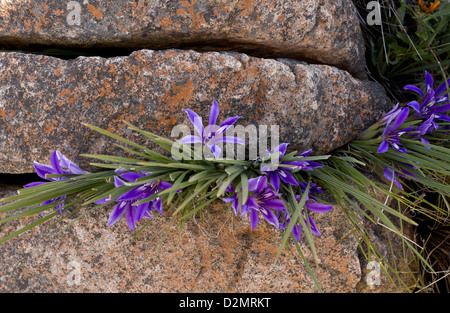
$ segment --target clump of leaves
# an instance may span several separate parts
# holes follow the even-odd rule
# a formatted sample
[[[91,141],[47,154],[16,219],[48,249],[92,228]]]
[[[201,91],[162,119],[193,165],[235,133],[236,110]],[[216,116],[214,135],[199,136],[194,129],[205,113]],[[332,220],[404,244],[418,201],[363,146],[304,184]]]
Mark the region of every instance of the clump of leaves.
[[[365,0],[353,0],[359,12],[361,26],[366,45],[366,51],[367,69],[372,78],[386,87],[391,97],[400,102],[410,100],[409,94],[405,93],[402,88],[407,83],[415,85],[421,82],[423,70],[429,71],[438,81],[444,81],[448,79],[448,75],[450,63],[450,3],[441,0],[433,12],[424,12],[419,5],[418,1],[401,1],[379,0],[381,24],[368,25],[367,16],[370,12],[366,5],[371,1]]]

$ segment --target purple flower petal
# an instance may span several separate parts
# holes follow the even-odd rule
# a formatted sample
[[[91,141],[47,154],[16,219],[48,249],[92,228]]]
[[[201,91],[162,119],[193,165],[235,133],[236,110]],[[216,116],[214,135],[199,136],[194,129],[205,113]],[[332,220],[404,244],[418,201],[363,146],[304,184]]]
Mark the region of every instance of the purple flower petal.
[[[60,164],[61,154],[59,151],[56,150],[52,153],[51,158],[51,164],[52,166],[55,170],[57,174],[66,174],[67,172],[62,169]]]
[[[234,200],[232,203],[232,207],[234,211],[236,216],[238,215],[240,206],[239,202],[239,198],[236,196],[235,195]],[[242,212],[241,211],[242,215],[245,215],[245,213],[243,212],[246,208],[246,203],[241,206],[245,207],[245,209],[243,208],[241,208]]]
[[[289,143],[283,143],[281,144],[273,150],[272,154],[275,154],[280,153],[279,158],[280,158],[285,155],[288,144]]]
[[[426,139],[421,137],[420,139],[422,143],[429,144],[429,141]],[[430,149],[432,148],[426,145],[424,145],[425,148]]]
[[[137,220],[136,211],[134,207],[128,202],[127,207],[126,213],[125,214],[125,218],[128,226],[131,231],[134,231],[135,229],[136,224]]]
[[[282,181],[283,180],[285,183],[290,184],[296,186],[298,186],[298,183],[294,177],[289,171],[282,169],[281,169],[277,171]]]
[[[211,108],[209,119],[209,126],[215,126],[217,119],[217,118],[219,114],[219,107],[218,103],[214,100],[212,105]],[[208,132],[208,134],[210,130],[211,131],[210,129]]]
[[[278,173],[275,171],[269,173],[269,180],[272,187],[277,191],[279,191],[280,185],[280,179]]]
[[[422,97],[424,96],[424,95],[421,89],[416,86],[412,85],[407,85],[403,87],[405,90],[409,90],[413,91],[417,93]]]
[[[148,211],[150,203],[149,202],[145,202],[145,203],[140,204],[136,206],[135,205],[136,214],[136,218],[137,222],[141,222],[140,221],[144,216],[147,211]]]
[[[193,111],[189,109],[186,109],[185,112],[187,113],[190,120],[194,127],[194,128],[199,135],[203,138],[205,137],[205,131],[204,127],[202,123],[202,119],[198,114]]]
[[[163,181],[159,181],[159,189],[161,190],[165,190],[170,188],[174,186],[173,185],[169,183]]]
[[[447,88],[447,84],[450,85],[450,79],[448,79],[447,82],[445,82],[438,86],[438,88],[436,88],[435,93],[436,96],[440,96]]]
[[[397,130],[403,123],[408,117],[409,113],[409,108],[402,108],[400,111],[389,129],[391,131]]]
[[[333,206],[315,202],[309,202],[309,200],[306,204],[306,208],[311,211],[322,213],[324,213],[328,212],[333,209]]]
[[[236,195],[234,195],[230,197],[221,198],[223,201],[228,203],[234,201],[236,197]]]
[[[215,145],[212,145],[211,148],[211,150],[214,155],[215,159],[218,159],[220,157],[222,150],[219,146]]]
[[[141,185],[125,193],[118,197],[117,201],[123,201],[134,200],[138,198],[142,195],[147,191],[147,186],[145,185]]]
[[[46,165],[35,162],[34,165],[35,170],[38,176],[44,179],[50,180],[51,181],[56,180],[53,178],[46,178],[46,175],[49,174],[59,174],[50,166]]]
[[[41,205],[41,206],[45,206],[46,205],[54,202],[58,200],[58,198],[54,198],[54,199],[44,201]]]
[[[412,107],[417,113],[420,113],[420,104],[416,101],[412,101],[408,103],[407,104],[407,105]]]
[[[376,152],[379,153],[384,153],[388,150],[389,146],[388,142],[385,140],[383,140],[379,147],[378,151]]]
[[[125,182],[116,176],[114,176],[114,183],[116,188],[121,186],[125,184]]]
[[[179,140],[182,144],[188,144],[203,143],[202,139],[200,137],[193,135],[189,135],[184,137]]]
[[[255,198],[255,197],[250,196],[247,198],[247,202],[245,203],[246,207],[246,209],[257,210],[259,209],[259,207],[258,203]]]
[[[431,74],[429,72],[425,71],[425,81],[426,91],[427,93],[433,90],[433,78]]]
[[[238,137],[228,136],[216,136],[210,141],[209,142],[210,144],[221,143],[229,143],[245,145],[245,141]]]
[[[255,194],[260,194],[262,193],[264,189],[268,188],[267,179],[267,177],[265,176],[260,176],[260,178],[257,182],[257,184],[255,190],[254,189]]]
[[[399,167],[401,171],[405,174],[413,177],[417,177],[417,176],[413,174],[409,171],[404,168],[404,167],[401,166]],[[414,169],[418,169],[413,166],[409,164],[404,164],[404,165]],[[407,178],[404,175],[400,174],[398,175],[405,178]]]
[[[215,131],[216,136],[223,134],[226,130],[236,122],[240,117],[241,116],[234,116],[236,117],[231,117],[222,122],[218,128]]]
[[[123,201],[124,202],[119,202],[113,209],[110,214],[107,225],[110,226],[117,222],[122,217],[125,212],[125,211],[127,208],[127,202]]]
[[[63,196],[61,197],[57,200],[62,200],[59,203],[55,208],[55,210],[56,208],[61,215],[62,211],[60,210],[64,208],[64,200],[66,197],[67,196]]]
[[[130,182],[135,182],[137,179],[145,176],[146,175],[134,172],[128,172],[120,175],[121,178],[126,180]]]
[[[271,188],[269,186],[264,190],[264,194],[263,192],[259,197],[264,203],[264,201],[271,200],[276,198],[280,198],[280,195]]]
[[[236,216],[238,215],[239,208],[239,204],[237,195],[236,194],[231,197],[223,198],[221,199],[226,202],[231,202],[232,204],[232,208]]]
[[[446,112],[450,110],[450,104],[445,104],[447,105],[435,106],[430,110],[430,111],[434,113],[437,112]]]
[[[248,190],[251,191],[255,191],[259,181],[263,176],[259,176],[259,177],[249,179],[248,182]]]
[[[298,242],[300,241],[301,235],[301,226],[297,224],[298,225],[295,225],[292,229],[292,231],[291,231],[294,236],[295,240]]]
[[[164,215],[164,213],[162,209],[162,200],[160,197],[156,199],[155,200],[153,204],[153,209],[157,210],[159,212],[163,215]]]
[[[317,236],[321,236],[321,234],[318,229],[315,223],[311,217],[311,216],[308,215],[309,223],[310,223],[310,227],[312,234],[313,234]]]
[[[436,114],[436,117],[434,118],[441,120],[447,121],[450,122],[450,116],[449,116],[442,114]]]
[[[110,196],[106,197],[102,199],[96,201],[93,203],[100,205],[105,204],[111,201],[112,200]]]
[[[434,94],[434,90],[429,90],[431,91],[427,92],[422,100],[422,104],[421,106],[422,108],[427,106],[435,97]]]
[[[435,97],[436,104],[448,103],[449,96],[448,94],[444,94],[444,95],[437,97]]]
[[[260,211],[265,220],[269,223],[275,226],[277,230],[279,227],[279,221],[275,214],[270,210],[267,210],[263,208],[260,208]]]
[[[313,161],[308,161],[308,165],[310,165],[303,168],[305,170],[313,170],[314,168],[318,168],[323,167],[323,164],[318,163]]]
[[[393,144],[393,149],[397,150],[398,151],[406,154],[407,152],[407,150],[406,149],[401,147],[396,144]]]
[[[401,190],[403,189],[402,186],[402,184],[395,178],[393,170],[389,168],[385,167],[384,168],[384,172],[383,176],[389,181],[391,182],[393,181],[396,186]]]
[[[119,175],[119,176],[129,171],[130,170],[120,169],[116,169],[113,171],[117,174],[115,175]]]
[[[299,155],[300,156],[304,157],[309,156],[309,155],[312,151],[312,149],[310,149],[304,152]]]
[[[24,188],[28,188],[44,184],[47,182],[31,182],[33,183],[26,184],[24,187]]]
[[[381,120],[380,119],[380,123],[385,123],[389,124],[394,117],[398,114],[399,109],[399,103],[397,103],[392,110],[385,114]]]
[[[59,165],[62,167],[66,168],[70,173],[82,175],[82,174],[86,174],[87,172],[81,169],[64,155],[57,151],[57,155],[59,160]]]
[[[272,199],[264,201],[262,205],[263,207],[268,209],[269,208],[275,210],[283,211],[286,210],[284,203],[281,199]]]
[[[251,227],[252,231],[256,228],[259,222],[258,210],[250,210],[249,217],[251,223]]]

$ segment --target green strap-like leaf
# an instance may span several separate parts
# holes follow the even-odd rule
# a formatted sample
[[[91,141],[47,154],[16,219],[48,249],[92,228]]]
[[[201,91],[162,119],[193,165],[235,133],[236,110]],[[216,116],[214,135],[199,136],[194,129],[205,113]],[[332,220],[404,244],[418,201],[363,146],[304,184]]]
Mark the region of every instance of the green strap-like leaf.
[[[0,240],[0,244],[2,244],[7,241],[18,236],[31,229],[43,223],[57,215],[59,213],[56,211],[44,217],[40,218],[36,221],[31,223],[24,227],[1,239]]]

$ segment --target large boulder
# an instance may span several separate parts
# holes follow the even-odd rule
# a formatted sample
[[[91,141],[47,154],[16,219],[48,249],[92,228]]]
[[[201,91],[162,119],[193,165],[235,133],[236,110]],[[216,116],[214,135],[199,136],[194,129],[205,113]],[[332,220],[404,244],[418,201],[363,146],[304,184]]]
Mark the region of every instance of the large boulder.
[[[380,84],[368,81],[364,71],[364,46],[356,11],[351,1],[295,0],[193,0],[179,1],[157,0],[89,0],[67,1],[45,0],[1,0],[0,5],[0,50],[21,50],[26,53],[0,52],[0,173],[33,173],[33,161],[48,163],[51,152],[56,149],[87,170],[90,160],[79,156],[83,153],[101,153],[121,155],[111,139],[87,129],[82,123],[93,124],[143,144],[150,144],[124,126],[125,120],[145,130],[169,137],[174,126],[189,123],[184,109],[191,108],[206,119],[213,99],[221,105],[219,120],[238,115],[240,125],[279,125],[281,142],[290,142],[289,149],[301,152],[311,148],[314,154],[326,154],[350,141],[389,109],[391,103]],[[123,220],[107,228],[108,209],[95,210],[62,232],[57,232],[75,218],[70,216],[51,228],[44,224],[0,246],[0,292],[317,292],[311,277],[293,245],[274,262],[282,238],[273,227],[263,222],[252,232],[248,220],[228,214],[224,204],[217,201],[203,210],[203,217],[187,221],[181,232],[172,225],[170,212],[163,216],[157,214],[135,241]],[[320,261],[311,267],[325,292],[385,291],[390,288],[387,278],[382,275],[381,284],[374,287],[366,284],[372,273],[362,255],[345,214],[338,206],[330,213],[312,216],[323,235],[315,240]],[[18,219],[0,225],[0,239],[38,219],[38,215]],[[0,186],[0,198],[16,193],[17,188]],[[313,261],[304,239],[300,245],[307,259]],[[168,227],[170,231],[158,254],[158,246]],[[386,239],[376,243],[386,252]],[[72,58],[79,55],[95,56]]]
[[[357,80],[347,72],[328,65],[311,65],[298,61],[283,59],[276,60],[251,57],[244,54],[219,52],[198,53],[192,50],[141,50],[125,57],[104,58],[96,57],[82,57],[72,60],[64,60],[52,57],[18,53],[0,53],[0,173],[21,173],[33,171],[33,161],[47,163],[52,150],[57,149],[84,168],[90,160],[80,157],[80,153],[117,153],[113,146],[115,142],[84,127],[81,123],[93,124],[134,140],[135,138],[123,124],[123,119],[145,130],[169,137],[174,126],[181,123],[190,124],[184,111],[188,107],[207,119],[212,101],[216,99],[221,106],[219,120],[234,116],[241,116],[239,123],[243,125],[279,125],[280,142],[289,142],[291,150],[304,151],[312,147],[315,154],[324,154],[350,141],[362,130],[376,121],[389,106],[389,100],[381,86],[373,82]]]
[[[260,57],[282,57],[332,65],[348,71],[357,77],[364,77],[364,46],[356,10],[352,2],[345,0],[332,1],[328,0],[284,0],[280,1],[264,0],[188,0],[184,1],[156,0],[118,0],[114,1],[98,0],[85,0],[71,1],[49,0],[17,1],[5,0],[0,3],[0,49],[40,50],[47,48],[109,49],[114,48],[127,50],[148,49],[192,48],[204,51],[219,50],[237,51]]]
[[[110,227],[106,226],[109,212],[103,208],[96,210],[60,232],[76,215],[60,222],[53,226],[48,222],[0,245],[1,260],[0,265],[0,292],[45,292],[115,292],[157,292],[172,293],[184,292],[221,293],[225,292],[246,293],[302,293],[319,291],[292,243],[289,250],[284,250],[279,259],[275,259],[282,238],[272,225],[262,222],[252,232],[247,218],[238,218],[227,212],[227,206],[217,200],[202,216],[187,221],[181,232],[175,224],[170,225],[171,217],[155,214],[149,225],[135,238],[123,219]],[[379,284],[368,284],[364,262],[360,259],[359,246],[344,214],[339,207],[325,214],[312,215],[323,236],[314,238],[320,262],[315,264],[305,239],[301,239],[301,248],[311,266],[317,280],[324,292],[344,293],[355,292],[377,292],[396,291],[395,287],[381,270]],[[39,215],[19,219],[0,226],[0,239],[36,220]],[[16,193],[15,187],[0,187],[0,198]],[[165,239],[158,251],[158,246]],[[165,234],[169,226],[167,238]]]

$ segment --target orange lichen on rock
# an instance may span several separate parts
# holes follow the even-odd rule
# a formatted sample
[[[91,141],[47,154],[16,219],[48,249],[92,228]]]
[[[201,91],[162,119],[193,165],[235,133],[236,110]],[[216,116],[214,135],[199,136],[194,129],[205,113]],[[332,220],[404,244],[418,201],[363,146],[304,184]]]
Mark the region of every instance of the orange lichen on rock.
[[[128,56],[111,58],[81,58],[66,60],[29,54],[11,53],[0,53],[0,67],[9,69],[0,79],[1,126],[0,135],[15,142],[15,150],[27,149],[29,145],[51,149],[70,149],[67,156],[75,162],[89,168],[88,160],[79,157],[83,153],[113,153],[114,146],[110,139],[101,137],[102,145],[92,141],[97,138],[79,124],[86,123],[117,131],[119,135],[131,138],[122,126],[124,119],[137,126],[166,137],[170,135],[173,126],[186,122],[184,109],[191,108],[203,117],[208,116],[211,103],[214,99],[222,106],[220,119],[240,115],[242,125],[279,125],[282,142],[290,142],[290,148],[295,150],[312,148],[315,154],[323,154],[339,147],[353,138],[365,127],[377,120],[390,104],[382,87],[375,83],[356,79],[346,72],[326,65],[310,65],[290,60],[278,60],[250,57],[244,54],[211,52],[207,53],[176,49],[159,51],[147,50],[137,51]],[[34,160],[44,162],[47,158],[48,151],[37,149],[14,158],[5,157],[14,152],[3,146],[0,156],[0,172],[30,172]],[[32,132],[51,116],[55,116],[54,130],[48,134]],[[32,72],[33,80],[26,84],[20,82]],[[148,144],[144,138],[132,136],[143,144]],[[64,135],[56,130],[65,129]]]
[[[12,50],[25,49],[31,45],[82,48],[88,47],[105,48],[118,47],[137,50],[145,48],[160,49],[167,49],[180,47],[210,50],[214,47],[221,50],[240,51],[251,51],[255,56],[271,58],[288,58],[334,65],[349,72],[356,77],[365,79],[364,68],[364,44],[356,9],[351,1],[344,0],[330,1],[260,0],[184,1],[137,1],[121,0],[113,1],[97,0],[95,5],[79,1],[80,6],[68,9],[66,1],[52,0],[22,1],[19,6],[8,2],[0,6],[3,21],[0,25],[0,45]],[[76,26],[69,23],[65,17],[69,14],[80,15],[81,21]]]
[[[103,17],[103,15],[100,10],[95,7],[92,5],[91,4],[87,4],[88,11],[91,12],[96,19],[99,20]]]

